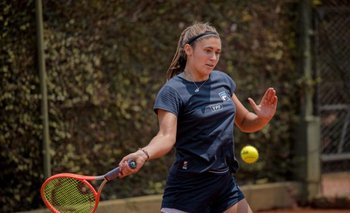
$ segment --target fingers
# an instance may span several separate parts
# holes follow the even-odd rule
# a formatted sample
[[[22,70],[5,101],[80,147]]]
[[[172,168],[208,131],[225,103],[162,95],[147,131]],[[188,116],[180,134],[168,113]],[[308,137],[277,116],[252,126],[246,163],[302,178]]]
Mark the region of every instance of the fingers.
[[[268,88],[266,91],[264,96],[267,101],[272,102],[273,102],[274,98],[276,97],[276,93],[275,89],[271,88]]]
[[[277,103],[278,99],[276,95],[276,90],[273,88],[268,88],[265,92],[263,96],[259,105],[270,104],[275,105]],[[248,99],[249,104],[253,107],[254,110],[256,110],[258,106],[257,105],[254,101],[253,99],[249,98]]]
[[[261,101],[261,104],[276,105],[277,103],[277,99],[278,101],[276,94],[276,90],[273,88],[268,88],[265,93]]]
[[[261,100],[261,101],[258,106],[252,98],[248,98],[248,101],[255,113],[258,117],[270,120],[276,112],[278,99],[276,95],[276,90],[273,88],[268,88],[265,92]]]
[[[278,97],[276,95],[273,102],[274,105],[275,103],[276,107],[278,102]]]
[[[127,176],[138,172],[142,167],[146,161],[146,159],[144,155],[138,151],[125,156],[119,163],[120,171],[119,177],[122,178]],[[130,160],[134,160],[136,163],[136,168],[130,168],[129,163]]]
[[[275,105],[277,105],[278,97],[277,97],[275,89],[271,88],[270,93],[269,91],[270,95],[270,96],[268,100],[270,104],[277,106]]]
[[[119,164],[120,170],[119,177],[122,178],[129,175],[137,172],[139,168],[135,167],[137,168],[130,168],[129,164],[129,160],[128,160],[124,158],[123,159]]]
[[[254,100],[252,98],[248,98],[248,101],[251,106],[255,112],[258,110],[258,107]]]
[[[275,89],[273,88],[268,88],[265,92],[261,100],[261,103],[258,105],[263,104],[273,104],[277,102],[277,98]],[[248,98],[249,103],[253,106],[256,106],[255,102],[250,98]]]

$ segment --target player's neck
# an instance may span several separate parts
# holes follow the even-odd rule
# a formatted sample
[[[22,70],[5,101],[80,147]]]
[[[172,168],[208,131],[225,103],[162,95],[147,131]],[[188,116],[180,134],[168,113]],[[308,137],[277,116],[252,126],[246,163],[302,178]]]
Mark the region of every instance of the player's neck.
[[[207,75],[200,75],[198,71],[194,71],[190,69],[187,69],[187,67],[184,71],[184,76],[186,80],[195,82],[199,82],[208,80],[209,76]]]

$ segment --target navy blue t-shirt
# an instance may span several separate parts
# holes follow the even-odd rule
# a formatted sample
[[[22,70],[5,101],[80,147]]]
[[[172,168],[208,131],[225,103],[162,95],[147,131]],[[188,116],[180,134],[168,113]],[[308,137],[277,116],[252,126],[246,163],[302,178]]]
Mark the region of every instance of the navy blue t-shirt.
[[[220,173],[229,170],[234,173],[238,169],[238,164],[234,156],[234,146],[233,142],[234,122],[235,113],[236,109],[231,97],[236,88],[234,81],[224,72],[213,70],[207,82],[195,82],[189,81],[184,78],[182,73],[170,79],[160,90],[156,98],[153,110],[162,109],[177,115],[177,131],[175,147],[176,147],[176,159],[172,167],[173,172],[180,170],[186,172],[200,173],[208,171]],[[201,88],[196,92],[197,86]]]

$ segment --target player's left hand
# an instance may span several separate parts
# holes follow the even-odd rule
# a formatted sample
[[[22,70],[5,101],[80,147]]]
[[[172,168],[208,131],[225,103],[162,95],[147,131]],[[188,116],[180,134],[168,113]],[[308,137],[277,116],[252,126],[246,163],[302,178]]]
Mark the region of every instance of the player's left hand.
[[[278,100],[278,96],[277,98],[276,92],[274,88],[268,88],[263,96],[259,105],[258,106],[252,98],[248,98],[248,101],[257,116],[262,119],[271,120],[271,119],[274,115],[276,111]]]

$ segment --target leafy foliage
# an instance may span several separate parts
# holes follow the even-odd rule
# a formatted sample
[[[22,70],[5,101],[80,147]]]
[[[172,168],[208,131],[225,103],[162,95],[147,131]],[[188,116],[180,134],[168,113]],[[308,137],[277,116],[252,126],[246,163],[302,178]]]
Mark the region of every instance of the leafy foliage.
[[[5,212],[10,212],[24,208],[31,208],[31,201],[36,200],[37,205],[39,200],[37,188],[40,184],[41,166],[41,162],[40,145],[42,129],[40,118],[40,92],[39,77],[35,65],[35,14],[33,2],[29,1],[20,3],[12,1],[1,1],[0,6],[1,10],[0,23],[2,27],[1,35],[0,74],[0,89],[1,93],[0,100],[1,115],[0,134],[0,150],[1,148],[0,161],[1,173],[0,180],[1,184],[0,199],[0,211]],[[21,200],[22,206],[17,205]]]
[[[276,0],[260,1],[253,0],[247,1],[156,1],[152,0],[136,1],[52,1],[43,1],[45,53],[48,80],[49,114],[53,173],[64,172],[76,172],[84,174],[102,174],[116,165],[122,156],[147,144],[157,131],[157,119],[152,109],[154,97],[165,80],[165,74],[176,48],[178,37],[184,28],[196,21],[211,22],[221,33],[224,51],[218,68],[230,74],[238,85],[237,93],[242,102],[251,96],[256,100],[262,96],[267,87],[272,86],[277,89],[279,97],[278,113],[269,126],[259,133],[246,134],[236,131],[236,154],[244,144],[253,144],[259,148],[261,160],[253,166],[242,165],[237,178],[243,182],[288,180],[293,161],[291,147],[293,140],[293,128],[297,118],[299,86],[295,84],[300,76],[295,71],[295,16],[297,1],[280,1]],[[36,67],[36,56],[35,5],[32,0],[20,2],[5,0],[0,3],[1,12],[0,21],[3,28],[1,33],[0,102],[1,109],[0,139],[1,153],[0,163],[2,168],[0,200],[2,212],[37,208],[42,205],[38,190],[43,180],[41,147],[42,135],[39,74]],[[123,184],[111,183],[101,199],[109,199],[148,194],[161,193],[173,155],[169,154],[164,158],[148,163],[139,174],[122,180]]]

